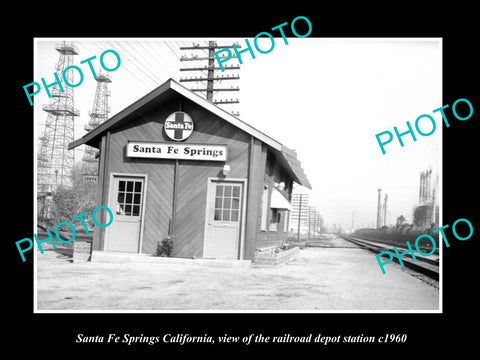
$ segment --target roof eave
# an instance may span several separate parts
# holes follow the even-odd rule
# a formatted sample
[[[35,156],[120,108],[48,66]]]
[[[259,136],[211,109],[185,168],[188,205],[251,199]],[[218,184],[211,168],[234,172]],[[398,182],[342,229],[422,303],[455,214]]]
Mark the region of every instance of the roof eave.
[[[93,139],[109,129],[111,127],[126,117],[130,115],[146,104],[166,91],[171,88],[170,83],[174,80],[170,79],[164,83],[133,103],[122,110],[97,127],[86,134],[83,137],[72,142],[68,145],[68,149],[70,150],[82,144],[86,144]],[[94,145],[93,143],[88,145]]]
[[[293,151],[286,147],[282,145],[282,150],[277,153],[279,157],[280,161],[282,165],[290,174],[294,182],[295,182],[311,190],[312,187],[302,167],[300,162],[296,158]],[[299,164],[292,164],[294,159]]]
[[[170,78],[170,79],[149,93],[110,118],[105,122],[82,137],[72,142],[68,146],[69,150],[83,144],[87,144],[94,147],[98,147],[98,142],[92,141],[96,138],[116,124],[132,114],[168,90],[171,89],[181,95],[225,120],[235,126],[258,139],[278,151],[282,151],[282,144],[260,131],[244,122],[238,118],[230,114],[209,101],[189,90]]]

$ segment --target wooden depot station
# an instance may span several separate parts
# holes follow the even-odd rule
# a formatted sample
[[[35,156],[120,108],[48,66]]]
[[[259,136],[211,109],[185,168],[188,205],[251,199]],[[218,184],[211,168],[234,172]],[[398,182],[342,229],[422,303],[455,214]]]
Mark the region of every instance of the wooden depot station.
[[[275,140],[170,79],[70,145],[69,149],[85,144],[99,149],[99,168],[97,204],[109,206],[114,215],[113,223],[108,228],[96,228],[93,237],[92,252],[120,252],[155,255],[158,243],[170,235],[173,240],[172,257],[255,260],[255,249],[282,244],[286,241],[293,181],[307,187],[311,187],[294,152]]]

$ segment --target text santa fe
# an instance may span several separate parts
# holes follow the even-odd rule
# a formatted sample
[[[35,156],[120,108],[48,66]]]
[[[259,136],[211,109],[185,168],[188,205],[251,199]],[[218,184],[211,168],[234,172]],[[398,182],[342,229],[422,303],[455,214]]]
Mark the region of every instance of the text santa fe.
[[[139,142],[129,141],[127,145],[127,157],[134,157],[147,158],[170,159],[199,160],[208,161],[227,161],[227,147],[223,145],[193,144],[165,143],[159,143]]]

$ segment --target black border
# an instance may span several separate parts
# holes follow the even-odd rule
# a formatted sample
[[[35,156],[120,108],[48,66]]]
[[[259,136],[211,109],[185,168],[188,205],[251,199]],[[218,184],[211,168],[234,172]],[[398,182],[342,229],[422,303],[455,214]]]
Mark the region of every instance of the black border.
[[[478,196],[476,132],[480,110],[478,98],[479,61],[475,9],[472,5],[458,3],[441,4],[425,9],[403,2],[381,8],[360,2],[352,5],[341,3],[336,10],[316,1],[305,7],[298,3],[266,3],[263,9],[243,3],[215,3],[181,4],[180,9],[165,3],[136,3],[112,5],[103,12],[88,4],[66,3],[59,8],[44,2],[41,11],[25,4],[17,19],[3,25],[6,36],[3,70],[8,77],[3,92],[7,114],[3,119],[8,142],[2,144],[8,203],[4,213],[7,232],[3,248],[8,267],[4,273],[8,286],[3,293],[8,302],[3,310],[7,313],[5,343],[7,348],[21,353],[28,346],[31,356],[48,355],[55,357],[87,354],[94,357],[97,351],[108,351],[109,355],[146,352],[159,356],[172,351],[177,354],[191,351],[195,354],[226,352],[231,355],[242,352],[256,354],[265,349],[270,354],[292,349],[300,356],[336,355],[344,351],[384,357],[396,353],[408,356],[439,355],[448,350],[467,352],[474,349],[476,338],[476,323],[469,321],[476,312],[476,265],[479,228],[478,213],[474,211]],[[451,104],[459,98],[468,98],[474,107],[473,117],[466,122],[452,120],[450,128],[443,127],[443,224],[450,224],[459,218],[469,218],[475,229],[472,239],[462,242],[454,240],[444,252],[443,281],[443,314],[152,314],[33,314],[33,260],[30,252],[25,263],[21,262],[14,241],[31,236],[33,231],[33,112],[26,101],[22,86],[33,81],[33,37],[181,37],[236,36],[249,37],[300,15],[308,17],[313,25],[312,37],[443,37],[443,104]],[[161,336],[167,332],[177,333],[244,336],[254,332],[269,335],[321,333],[327,335],[358,335],[380,336],[386,333],[408,334],[408,341],[404,344],[356,344],[323,346],[318,344],[281,345],[257,344],[246,347],[241,344],[187,346],[158,344],[154,346],[114,346],[107,344],[75,344],[76,334],[105,335],[110,333]]]

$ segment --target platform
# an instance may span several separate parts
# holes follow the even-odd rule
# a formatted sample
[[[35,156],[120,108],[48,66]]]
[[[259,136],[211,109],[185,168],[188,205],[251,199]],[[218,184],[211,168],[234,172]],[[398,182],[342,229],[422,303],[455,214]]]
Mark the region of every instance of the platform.
[[[168,265],[194,265],[231,268],[241,268],[250,267],[252,262],[248,260],[222,259],[188,258],[179,258],[154,256],[147,254],[136,254],[121,252],[92,251],[91,262],[112,263],[152,263]]]
[[[441,312],[441,298],[438,285],[427,283],[410,270],[392,262],[386,274],[382,274],[374,254],[366,250],[349,245],[345,239],[332,238],[325,240],[324,247],[307,247],[299,252],[297,256],[281,266],[271,267],[255,267],[242,262],[226,260],[162,258],[143,255],[132,256],[126,263],[127,258],[118,254],[94,252],[94,262],[76,263],[60,249],[49,249],[43,254],[37,253],[37,298],[39,310],[123,311],[198,312],[330,312]]]

